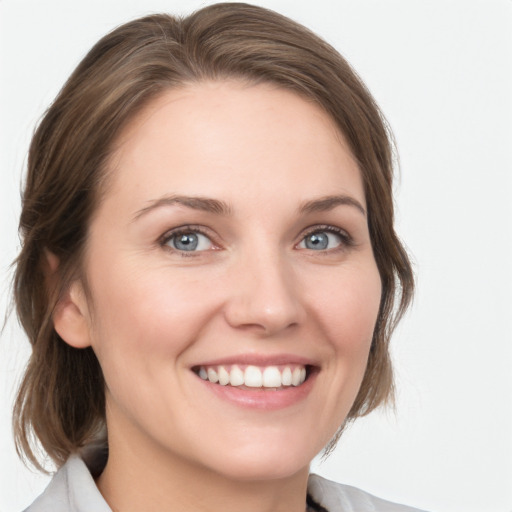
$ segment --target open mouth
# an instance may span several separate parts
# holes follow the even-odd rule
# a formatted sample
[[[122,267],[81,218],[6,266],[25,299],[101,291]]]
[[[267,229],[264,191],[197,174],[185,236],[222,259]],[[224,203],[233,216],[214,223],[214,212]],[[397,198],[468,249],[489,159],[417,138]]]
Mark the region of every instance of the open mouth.
[[[222,365],[200,366],[193,367],[192,370],[202,379],[211,383],[223,386],[230,386],[245,389],[279,390],[302,385],[314,371],[315,367],[308,365],[279,365],[271,366],[235,365]]]

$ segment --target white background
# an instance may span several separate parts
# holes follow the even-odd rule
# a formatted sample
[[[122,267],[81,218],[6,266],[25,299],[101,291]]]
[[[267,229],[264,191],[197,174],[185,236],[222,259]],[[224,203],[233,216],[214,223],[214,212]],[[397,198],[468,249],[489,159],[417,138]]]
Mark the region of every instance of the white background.
[[[341,51],[360,73],[386,114],[394,130],[401,155],[401,178],[397,186],[398,228],[413,257],[418,279],[416,302],[394,338],[393,351],[397,375],[398,412],[376,413],[352,426],[329,461],[313,468],[322,475],[366,489],[383,497],[439,512],[512,512],[512,202],[512,0],[270,0],[257,2],[286,14],[315,30]],[[210,2],[166,0],[87,0],[0,0],[0,227],[2,312],[7,308],[9,265],[16,255],[20,181],[28,143],[35,124],[78,61],[100,36],[124,21],[152,12],[187,13]],[[15,456],[10,429],[10,412],[15,386],[29,350],[14,319],[9,320],[0,342],[0,512],[17,511],[28,505],[43,488],[48,480],[25,469]]]

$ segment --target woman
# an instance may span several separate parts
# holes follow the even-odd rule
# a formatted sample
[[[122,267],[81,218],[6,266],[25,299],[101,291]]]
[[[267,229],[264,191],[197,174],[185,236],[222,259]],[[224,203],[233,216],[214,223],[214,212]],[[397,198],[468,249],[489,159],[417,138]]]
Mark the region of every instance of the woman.
[[[309,476],[309,464],[318,451],[332,449],[346,423],[373,410],[392,396],[392,376],[388,351],[389,334],[409,303],[413,285],[411,267],[393,228],[391,143],[380,112],[363,84],[337,52],[301,26],[271,11],[243,4],[217,4],[181,20],[162,14],[130,22],[100,40],[76,69],[41,122],[31,144],[21,220],[23,247],[17,262],[15,294],[18,314],[34,348],[14,409],[18,448],[38,467],[31,439],[33,433],[60,470],[30,510],[283,510],[413,510],[377,499],[361,491]]]

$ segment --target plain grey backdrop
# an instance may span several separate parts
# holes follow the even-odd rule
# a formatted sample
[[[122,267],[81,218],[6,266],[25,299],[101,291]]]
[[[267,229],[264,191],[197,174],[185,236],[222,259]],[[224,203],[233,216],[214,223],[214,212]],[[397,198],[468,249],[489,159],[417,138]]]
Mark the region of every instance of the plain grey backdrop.
[[[439,512],[512,512],[512,250],[512,0],[263,0],[254,2],[288,15],[319,33],[348,58],[370,88],[394,129],[401,159],[401,176],[396,185],[398,228],[415,261],[418,289],[415,304],[394,337],[393,348],[398,394],[397,413],[382,411],[357,422],[343,437],[337,450],[325,463],[314,462],[313,470],[329,478],[355,485],[382,497]],[[98,38],[120,23],[151,12],[187,13],[211,2],[167,0],[0,0],[0,256],[1,312],[8,308],[9,265],[16,256],[20,183],[31,133],[44,111],[76,64]],[[16,457],[10,427],[10,412],[16,387],[30,349],[14,318],[9,319],[0,341],[0,512],[22,510],[44,487],[49,479],[26,469]]]

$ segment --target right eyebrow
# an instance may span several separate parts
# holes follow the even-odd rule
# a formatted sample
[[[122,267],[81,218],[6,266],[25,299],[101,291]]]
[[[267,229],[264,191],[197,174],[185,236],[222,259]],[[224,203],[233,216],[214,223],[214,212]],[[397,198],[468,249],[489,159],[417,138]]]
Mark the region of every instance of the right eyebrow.
[[[184,206],[191,209],[212,213],[219,215],[228,216],[232,214],[232,211],[229,205],[223,201],[211,198],[196,196],[170,195],[149,201],[149,205],[136,212],[133,219],[134,222],[146,214],[158,208],[177,205]]]

